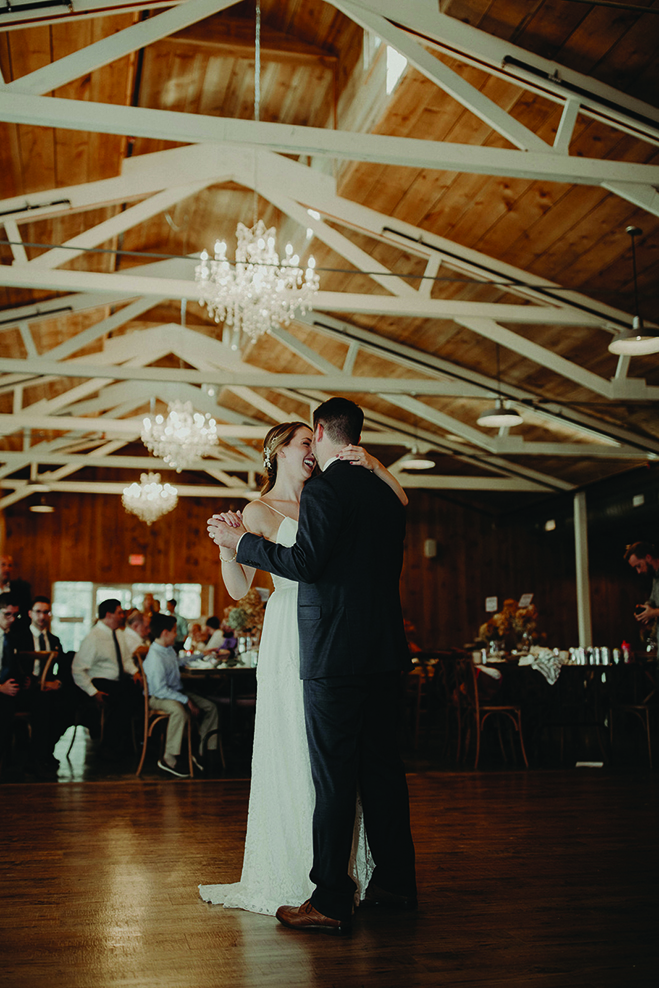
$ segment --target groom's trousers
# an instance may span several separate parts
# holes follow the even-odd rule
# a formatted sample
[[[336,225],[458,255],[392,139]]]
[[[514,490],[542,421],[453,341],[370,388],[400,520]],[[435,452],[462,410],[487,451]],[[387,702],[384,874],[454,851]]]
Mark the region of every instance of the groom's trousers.
[[[361,796],[366,834],[376,869],[371,879],[382,889],[411,897],[416,894],[414,851],[410,828],[408,791],[403,763],[398,751],[398,725],[400,706],[401,673],[389,672],[379,675],[342,676],[304,681],[305,716],[316,802],[313,820],[313,863],[310,877],[316,888],[311,898],[313,907],[331,918],[346,919],[351,915],[355,886],[348,873],[353,836],[357,790]]]

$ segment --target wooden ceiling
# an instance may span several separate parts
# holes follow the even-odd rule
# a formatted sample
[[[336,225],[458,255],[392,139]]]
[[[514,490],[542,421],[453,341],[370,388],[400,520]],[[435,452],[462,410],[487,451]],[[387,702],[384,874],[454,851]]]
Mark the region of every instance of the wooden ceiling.
[[[350,395],[367,410],[366,441],[392,468],[413,445],[436,462],[433,471],[399,474],[404,485],[456,492],[485,504],[573,489],[659,457],[658,355],[618,359],[606,349],[635,313],[630,226],[643,230],[636,238],[639,310],[649,325],[659,308],[659,0],[628,9],[564,0],[334,0],[261,0],[259,121],[255,121],[255,4],[197,0],[165,4],[73,0],[73,5],[4,10],[0,15],[0,241],[0,507],[57,490],[119,491],[146,468],[175,479],[139,442],[141,414],[178,398],[215,415],[222,432],[219,450],[177,480],[182,494],[236,497],[254,484],[260,438],[274,422],[303,417],[329,393]],[[302,255],[316,257],[322,288],[314,311],[252,343],[211,321],[195,300],[194,257],[222,237],[233,255],[237,222],[252,223],[255,211]],[[499,394],[521,413],[524,424],[502,432],[478,426],[477,419]],[[391,75],[397,53],[408,59],[397,79]]]

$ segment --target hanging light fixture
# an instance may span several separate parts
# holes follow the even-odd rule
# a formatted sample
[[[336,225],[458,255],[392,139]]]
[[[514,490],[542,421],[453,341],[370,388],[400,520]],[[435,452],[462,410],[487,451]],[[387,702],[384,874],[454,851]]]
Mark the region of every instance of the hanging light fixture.
[[[123,490],[122,503],[127,511],[136,515],[149,526],[160,517],[174,509],[178,500],[178,494],[177,489],[168,483],[162,484],[160,473],[149,473],[141,474],[139,484],[135,482]]]
[[[635,244],[635,237],[641,235],[643,231],[637,227],[629,226],[625,231],[630,235],[632,244],[632,256],[634,287],[635,309],[632,328],[622,331],[609,345],[608,350],[613,354],[630,356],[651,354],[659,351],[659,336],[657,332],[644,327],[642,318],[639,312],[637,274]]]
[[[418,452],[417,446],[413,446],[412,450],[398,463],[398,468],[408,471],[432,469],[435,465],[434,461],[424,456]]]
[[[155,456],[160,457],[174,469],[179,472],[192,466],[195,461],[211,452],[218,442],[216,421],[208,413],[202,414],[194,411],[191,402],[176,401],[169,404],[167,416],[153,414],[144,417],[141,435],[142,442]]]
[[[285,247],[285,257],[280,260],[276,247],[276,228],[267,228],[262,220],[257,220],[258,197],[255,174],[253,201],[253,224],[250,229],[240,222],[236,230],[237,244],[234,264],[227,259],[227,244],[221,240],[216,240],[213,260],[205,249],[194,272],[199,291],[199,303],[206,308],[216,323],[222,322],[255,340],[268,332],[273,324],[284,326],[289,325],[296,311],[304,313],[312,308],[313,300],[320,286],[313,256],[308,258],[305,271],[300,266],[300,259],[290,243]],[[260,120],[260,0],[256,2],[254,120]]]
[[[509,407],[501,395],[500,390],[500,362],[499,345],[497,342],[496,347],[497,379],[497,389],[498,395],[494,407],[487,410],[477,418],[477,424],[481,426],[494,428],[511,427],[523,423],[523,418],[517,411]]]

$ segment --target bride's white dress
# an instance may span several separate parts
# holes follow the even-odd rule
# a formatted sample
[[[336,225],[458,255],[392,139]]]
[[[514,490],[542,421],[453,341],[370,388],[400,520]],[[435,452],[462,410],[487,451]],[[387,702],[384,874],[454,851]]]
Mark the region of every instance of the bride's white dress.
[[[299,677],[299,650],[297,616],[297,583],[273,574],[274,592],[268,601],[260,644],[257,671],[257,699],[247,831],[241,880],[233,884],[199,885],[201,899],[211,903],[271,915],[283,904],[298,905],[309,897],[314,887],[308,877],[312,862],[312,818],[315,801],[304,721],[302,682]],[[350,871],[363,896],[373,867],[365,837],[360,805],[358,803]],[[298,522],[284,515],[277,534],[277,544],[294,545]],[[222,873],[222,862],[218,863],[218,873]]]

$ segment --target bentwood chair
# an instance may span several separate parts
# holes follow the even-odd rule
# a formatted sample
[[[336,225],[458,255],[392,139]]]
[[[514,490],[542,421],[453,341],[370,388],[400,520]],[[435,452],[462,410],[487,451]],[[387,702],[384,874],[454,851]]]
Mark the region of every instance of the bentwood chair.
[[[501,718],[508,721],[512,726],[519,739],[522,758],[528,770],[528,761],[524,744],[521,719],[521,706],[506,704],[481,703],[479,695],[476,669],[471,657],[456,660],[455,668],[456,686],[461,707],[461,720],[465,735],[464,755],[466,759],[470,745],[472,729],[475,735],[475,755],[474,768],[478,767],[481,748],[481,737],[485,723],[492,717],[496,723],[500,745],[504,760],[506,757],[501,730]]]
[[[144,704],[143,713],[143,734],[141,746],[141,755],[136,773],[139,778],[142,771],[146,756],[148,741],[152,736],[157,726],[162,725],[169,719],[169,713],[163,710],[154,709],[149,706],[148,684],[141,657],[136,653],[134,658],[142,679]],[[187,741],[189,774],[192,779],[194,774],[192,738],[192,723],[191,718],[188,714],[186,726],[186,735]]]

